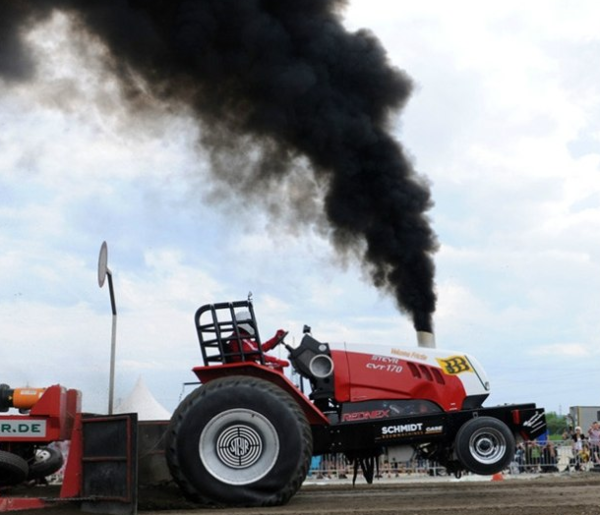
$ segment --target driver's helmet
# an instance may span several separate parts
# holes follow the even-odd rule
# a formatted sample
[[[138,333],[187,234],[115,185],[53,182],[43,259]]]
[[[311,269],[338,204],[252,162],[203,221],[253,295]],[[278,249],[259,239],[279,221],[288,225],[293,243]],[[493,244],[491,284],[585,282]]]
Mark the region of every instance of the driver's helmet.
[[[237,323],[237,327],[247,333],[248,335],[253,336],[255,335],[255,330],[252,324],[252,319],[251,314],[247,311],[242,311],[235,314],[235,319]]]

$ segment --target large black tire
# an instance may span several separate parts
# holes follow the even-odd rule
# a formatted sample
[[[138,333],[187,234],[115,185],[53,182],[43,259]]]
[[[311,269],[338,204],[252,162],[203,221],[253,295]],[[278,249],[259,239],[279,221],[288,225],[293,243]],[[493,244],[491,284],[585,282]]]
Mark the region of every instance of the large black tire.
[[[470,420],[461,426],[455,438],[455,451],[459,461],[468,471],[481,475],[490,475],[500,472],[509,466],[515,455],[515,439],[509,428],[501,421],[491,417],[478,417]]]
[[[199,503],[220,506],[271,506],[285,504],[299,489],[307,474],[312,454],[312,433],[304,413],[289,394],[265,380],[243,376],[233,376],[215,380],[193,391],[179,406],[172,417],[167,436],[167,461],[171,474],[187,498]]]
[[[7,486],[18,485],[27,479],[29,467],[26,460],[15,454],[3,451],[0,451],[0,486]]]
[[[29,470],[28,479],[37,479],[47,477],[60,469],[64,461],[62,453],[58,450],[50,447],[42,447],[36,450],[34,461],[29,466]]]

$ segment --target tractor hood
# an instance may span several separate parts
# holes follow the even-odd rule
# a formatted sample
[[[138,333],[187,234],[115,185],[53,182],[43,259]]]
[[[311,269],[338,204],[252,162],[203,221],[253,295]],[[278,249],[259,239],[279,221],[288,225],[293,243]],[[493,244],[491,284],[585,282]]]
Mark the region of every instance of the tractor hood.
[[[355,402],[377,399],[424,399],[436,403],[445,411],[449,411],[479,407],[490,392],[488,378],[479,362],[473,357],[462,352],[431,348],[389,345],[338,343],[329,344],[335,368],[335,387],[337,400]]]

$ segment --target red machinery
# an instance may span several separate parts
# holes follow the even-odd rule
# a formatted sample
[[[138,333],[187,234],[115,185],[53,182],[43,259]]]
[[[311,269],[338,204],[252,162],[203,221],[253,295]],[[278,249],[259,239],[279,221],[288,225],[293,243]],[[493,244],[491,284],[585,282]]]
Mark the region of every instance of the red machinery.
[[[58,385],[47,388],[22,388],[12,389],[3,383],[0,387],[0,410],[7,413],[10,408],[18,409],[20,413],[0,415],[0,486],[17,485],[26,480],[36,480],[50,475],[58,470],[63,464],[63,458],[60,450],[47,446],[53,442],[70,440],[76,413],[80,412],[81,404],[81,393],[76,390],[68,390]]]
[[[546,431],[544,410],[531,403],[484,407],[491,388],[484,370],[475,358],[458,351],[385,345],[331,345],[311,337],[309,327],[297,348],[285,345],[283,333],[276,342],[286,346],[293,371],[301,380],[297,386],[265,357],[252,304],[249,300],[206,305],[198,309],[195,319],[204,365],[193,369],[201,384],[180,403],[162,437],[154,440],[163,447],[169,472],[187,498],[201,504],[224,506],[269,506],[285,504],[298,491],[307,474],[312,456],[334,453],[344,454],[370,483],[374,477],[374,465],[383,451],[401,461],[416,457],[437,462],[459,478],[463,471],[490,476],[505,469],[514,457],[516,441],[540,438]],[[133,515],[137,509],[138,455],[138,427],[136,414],[102,416],[81,414],[80,393],[57,385],[44,389],[12,389],[0,385],[0,410],[21,409],[19,414],[0,415],[0,478],[13,484],[25,481],[36,467],[36,455],[53,441],[70,440],[70,450],[59,498],[0,497],[0,511],[37,508],[62,500],[81,502],[82,510]]]
[[[0,512],[43,508],[61,501],[73,501],[81,503],[83,509],[87,503],[98,513],[135,513],[137,509],[137,418],[135,414],[107,416],[96,416],[81,413],[81,392],[56,385],[45,388],[24,388],[12,389],[6,385],[0,385],[0,411],[8,414],[0,415]],[[58,497],[37,497],[21,487],[52,474],[63,466],[62,453],[49,444],[68,441],[70,445],[61,488]],[[10,408],[19,412],[9,413]],[[13,495],[17,491],[21,495]]]
[[[252,304],[249,300],[201,306],[196,313],[195,319],[204,365],[193,369],[202,384],[184,399],[173,415],[167,432],[166,457],[171,474],[187,498],[203,504],[227,506],[267,506],[285,504],[300,487],[307,473],[312,456],[334,453],[344,454],[355,466],[355,477],[360,465],[368,482],[373,480],[375,462],[384,451],[401,462],[415,456],[437,462],[459,478],[464,470],[477,474],[492,475],[505,469],[514,457],[516,442],[522,439],[533,440],[543,435],[546,429],[544,410],[532,403],[485,407],[483,403],[490,393],[490,385],[484,370],[475,358],[462,352],[392,345],[331,345],[312,338],[309,327],[297,348],[286,345],[294,374],[308,381],[307,393],[265,359]]]

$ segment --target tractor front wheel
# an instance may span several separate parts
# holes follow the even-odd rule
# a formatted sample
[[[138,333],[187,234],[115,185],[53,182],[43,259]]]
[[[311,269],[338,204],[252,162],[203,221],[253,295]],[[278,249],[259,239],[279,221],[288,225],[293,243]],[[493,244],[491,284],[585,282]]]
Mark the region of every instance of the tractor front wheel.
[[[172,476],[188,498],[200,503],[224,506],[270,506],[284,504],[296,493],[306,476],[312,454],[312,436],[310,427],[302,410],[289,394],[265,380],[249,377],[235,376],[215,380],[195,390],[182,403],[173,415],[168,433],[167,460]]]
[[[455,451],[459,461],[467,470],[479,475],[490,475],[500,472],[506,468],[514,458],[515,452],[515,439],[509,428],[501,421],[491,417],[478,417],[470,420],[461,426],[455,438]]]

